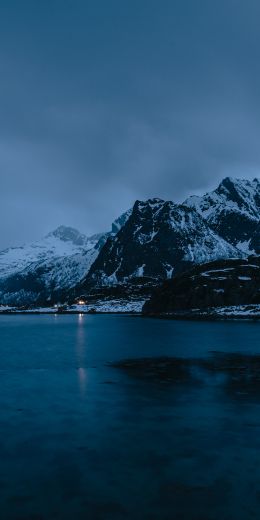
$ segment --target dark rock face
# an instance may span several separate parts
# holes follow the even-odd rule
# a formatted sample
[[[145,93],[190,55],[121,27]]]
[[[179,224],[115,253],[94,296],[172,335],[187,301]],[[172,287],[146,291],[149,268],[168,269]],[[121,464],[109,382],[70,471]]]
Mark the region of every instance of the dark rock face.
[[[194,196],[187,199],[185,204],[196,209],[210,226],[217,233],[230,243],[244,251],[252,251],[252,253],[260,253],[259,229],[260,219],[260,183],[258,179],[251,181],[240,179],[232,179],[228,177],[222,181],[216,190],[201,197]],[[255,236],[254,240],[251,239]]]
[[[135,278],[153,279],[155,280],[169,278],[197,263],[201,263],[218,258],[239,257],[241,253],[213,232],[196,211],[187,207],[158,199],[152,199],[145,202],[136,201],[132,213],[125,224],[115,237],[109,238],[91,268],[85,282],[103,285],[125,281]]]
[[[38,302],[46,301],[45,287],[40,278],[35,277],[33,273],[28,273],[25,275],[18,274],[4,280],[0,285],[0,290],[2,295],[2,300],[5,301],[5,297],[8,304],[15,305],[25,305],[33,303],[37,300]]]
[[[66,301],[68,291],[56,285],[55,280],[51,280],[47,286],[46,279],[52,272],[52,265],[46,265],[44,266],[39,266],[32,272],[19,273],[0,282],[0,296],[2,303],[13,306],[30,305],[39,305],[37,306],[52,305],[58,302]]]
[[[250,241],[250,248],[255,251],[256,251],[256,253],[260,255],[260,222],[259,222],[254,232]]]
[[[247,259],[240,260],[236,259],[216,261],[195,267],[189,271],[177,276],[172,280],[165,281],[160,288],[155,289],[150,300],[145,303],[143,310],[144,314],[152,314],[169,313],[182,310],[249,304],[260,304],[260,257],[256,257],[252,256]]]

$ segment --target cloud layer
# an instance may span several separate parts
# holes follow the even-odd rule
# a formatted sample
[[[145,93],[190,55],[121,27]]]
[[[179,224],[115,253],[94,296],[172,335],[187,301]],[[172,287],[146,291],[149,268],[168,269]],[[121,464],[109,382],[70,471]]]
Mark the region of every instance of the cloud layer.
[[[190,193],[200,193],[212,188],[226,175],[250,177],[259,176],[260,162],[259,134],[260,128],[259,73],[260,34],[258,28],[260,5],[258,1],[230,0],[209,1],[179,0],[86,1],[48,0],[44,2],[2,0],[0,4],[0,156],[1,188],[0,192],[1,248],[38,238],[61,224],[74,226],[87,233],[105,230],[116,216],[133,204],[133,200],[155,196],[181,201]]]

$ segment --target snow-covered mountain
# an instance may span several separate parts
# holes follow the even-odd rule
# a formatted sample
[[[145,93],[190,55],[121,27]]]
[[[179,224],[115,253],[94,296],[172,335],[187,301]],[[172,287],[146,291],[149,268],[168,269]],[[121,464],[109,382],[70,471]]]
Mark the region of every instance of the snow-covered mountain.
[[[83,292],[105,286],[111,291],[111,287],[119,283],[121,288],[125,285],[132,290],[134,286],[145,287],[158,283],[162,279],[168,279],[193,266],[215,260],[246,257],[248,253],[260,254],[260,182],[256,179],[252,181],[225,178],[216,190],[201,197],[195,196],[189,198],[181,205],[155,198],[144,201],[136,201],[133,207],[118,218],[112,225],[111,231],[87,237],[74,229],[62,226],[39,241],[20,247],[10,248],[0,253],[0,303],[17,305],[32,303],[43,304],[47,302],[70,300]]]
[[[129,281],[135,278],[147,278],[160,279],[169,278],[192,265],[222,258],[236,258],[242,255],[239,251],[216,234],[206,223],[200,214],[191,208],[156,198],[145,201],[136,201],[131,214],[125,224],[115,236],[109,238],[93,263],[84,283],[111,284]]]
[[[192,196],[187,199],[184,204],[196,210],[212,228],[215,231],[226,240],[246,253],[260,253],[260,232],[259,228],[260,222],[260,183],[257,178],[251,181],[242,179],[233,179],[227,176],[220,184],[216,190],[203,196]]]
[[[17,247],[7,249],[0,252],[0,278],[6,278],[24,270],[35,264],[39,264],[59,258],[64,258],[80,254],[93,248],[101,237],[95,236],[88,238],[74,229],[69,227],[61,226],[42,239],[33,243]]]
[[[37,242],[19,247],[10,248],[0,252],[0,302],[10,304],[26,304],[36,302],[40,303],[55,300],[62,298],[62,294],[75,287],[88,272],[92,264],[97,257],[108,236],[112,235],[119,230],[121,225],[125,223],[131,212],[130,210],[118,218],[112,225],[112,230],[106,233],[102,233],[87,237],[72,227],[61,226]]]
[[[61,226],[41,240],[28,245],[8,249],[0,252],[0,301],[7,303],[25,303],[43,300],[55,293],[73,286],[84,276],[99,253],[104,235],[95,235],[89,238],[70,227]]]

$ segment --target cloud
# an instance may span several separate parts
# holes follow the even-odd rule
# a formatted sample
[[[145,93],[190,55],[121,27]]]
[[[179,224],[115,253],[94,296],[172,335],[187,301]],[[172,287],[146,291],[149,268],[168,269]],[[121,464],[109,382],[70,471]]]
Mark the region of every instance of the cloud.
[[[248,5],[241,0],[221,0],[215,5],[205,0],[198,4],[190,0],[133,2],[122,9],[122,3],[114,0],[108,3],[100,0],[94,4],[79,0],[76,4],[69,1],[46,2],[40,6],[29,0],[23,2],[1,3],[0,32],[0,170],[1,174],[0,217],[2,224],[0,248],[37,238],[60,224],[72,225],[87,233],[105,230],[116,216],[132,205],[135,199],[157,196],[182,202],[191,192],[201,193],[215,187],[222,177],[230,174],[249,178],[259,175],[260,159],[258,140],[260,127],[259,100],[260,74],[258,70],[260,38],[257,22],[260,9],[258,2],[253,1]]]

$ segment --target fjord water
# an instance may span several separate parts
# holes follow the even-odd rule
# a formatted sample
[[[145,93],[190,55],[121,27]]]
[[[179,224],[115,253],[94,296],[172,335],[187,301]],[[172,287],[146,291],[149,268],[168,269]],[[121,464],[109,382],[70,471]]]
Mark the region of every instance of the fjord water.
[[[193,322],[144,319],[127,316],[76,316],[0,316],[0,410],[0,520],[87,519],[186,520],[245,520],[259,517],[260,503],[260,395],[256,392],[233,391],[220,374],[210,375],[199,382],[185,380],[175,385],[134,377],[106,363],[131,357],[169,356],[207,358],[212,351],[257,354],[260,350],[260,324],[247,322]]]

